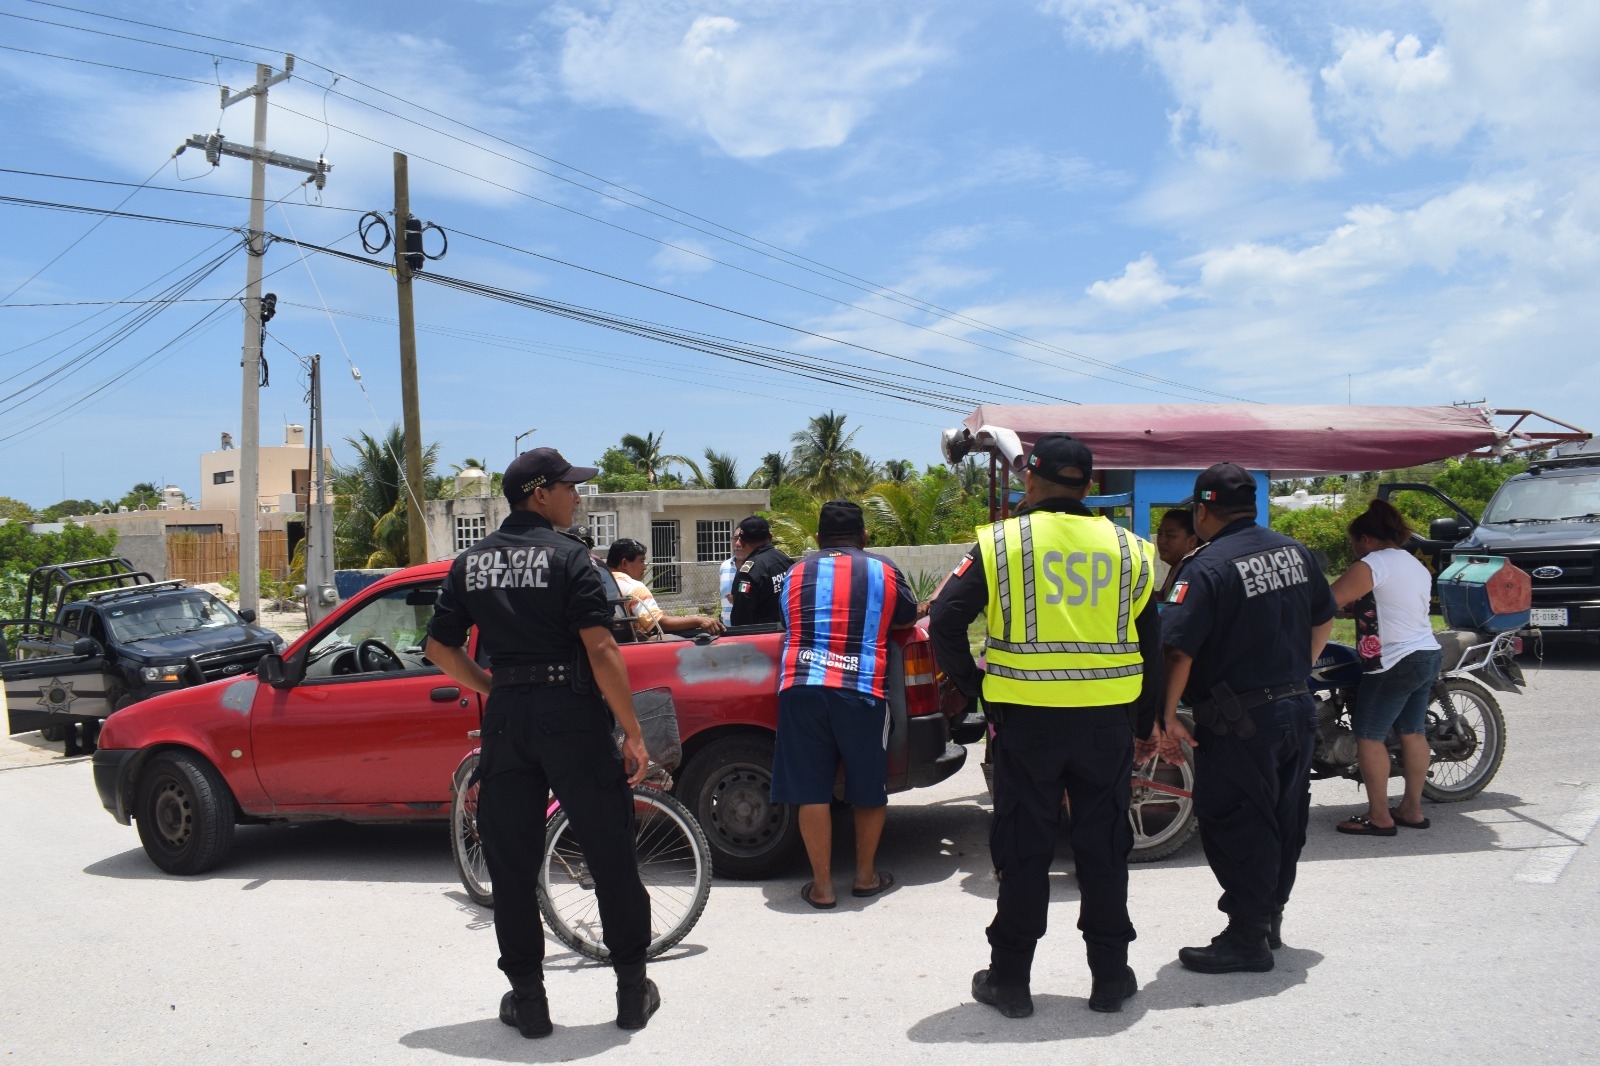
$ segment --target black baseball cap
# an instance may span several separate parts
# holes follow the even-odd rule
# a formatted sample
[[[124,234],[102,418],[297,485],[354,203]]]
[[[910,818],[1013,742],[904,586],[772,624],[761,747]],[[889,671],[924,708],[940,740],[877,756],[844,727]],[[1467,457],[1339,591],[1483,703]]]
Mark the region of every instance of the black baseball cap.
[[[856,503],[845,500],[832,500],[822,505],[819,512],[817,535],[819,539],[859,534],[865,532],[864,516],[861,507]]]
[[[515,458],[508,466],[503,475],[503,494],[512,505],[522,503],[537,488],[550,486],[560,482],[583,482],[595,478],[598,468],[573,466],[554,448],[541,447],[524,452]]]
[[[1041,436],[1035,444],[1026,464],[1026,469],[1035,475],[1057,484],[1076,488],[1088,484],[1093,470],[1093,458],[1089,447],[1081,441],[1066,433],[1051,433]],[[1068,469],[1076,470],[1080,476],[1073,476],[1063,472]]]
[[[737,527],[743,541],[758,543],[771,539],[770,525],[765,518],[753,515],[741,520]]]
[[[1194,502],[1210,505],[1231,506],[1252,505],[1257,502],[1258,485],[1254,476],[1248,471],[1234,463],[1218,463],[1201,472],[1196,479],[1194,487]]]

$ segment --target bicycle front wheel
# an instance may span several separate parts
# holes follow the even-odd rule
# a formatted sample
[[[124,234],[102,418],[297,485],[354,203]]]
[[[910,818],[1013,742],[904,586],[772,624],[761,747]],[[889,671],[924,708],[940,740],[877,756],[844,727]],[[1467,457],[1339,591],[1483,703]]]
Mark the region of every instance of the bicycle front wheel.
[[[650,900],[652,938],[647,954],[653,958],[680,942],[694,926],[708,902],[711,879],[711,852],[703,831],[689,811],[674,797],[657,789],[637,785],[633,790],[636,822],[636,851],[640,876]],[[551,931],[565,944],[587,957],[603,961],[609,959],[594,886],[577,835],[565,811],[559,809],[546,826],[546,842],[538,888],[539,907]]]

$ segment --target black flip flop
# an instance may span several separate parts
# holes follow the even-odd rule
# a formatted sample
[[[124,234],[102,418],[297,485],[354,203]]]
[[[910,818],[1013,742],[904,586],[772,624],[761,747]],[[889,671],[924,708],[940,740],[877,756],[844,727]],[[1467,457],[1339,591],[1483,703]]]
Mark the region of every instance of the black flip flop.
[[[827,910],[834,909],[837,905],[837,900],[825,903],[816,901],[812,898],[811,891],[815,886],[815,882],[807,882],[800,888],[800,896],[805,903],[817,910]]]
[[[1349,835],[1391,837],[1396,836],[1398,832],[1397,826],[1381,827],[1373,825],[1368,818],[1359,816],[1337,824],[1335,828],[1338,832]],[[1346,823],[1354,823],[1352,826]]]
[[[880,871],[878,877],[878,884],[874,887],[866,889],[852,888],[852,895],[857,898],[869,898],[882,893],[894,887],[895,881],[892,874]]]
[[[1411,829],[1428,829],[1431,825],[1431,820],[1426,817],[1414,822],[1409,822],[1401,819],[1396,809],[1391,809],[1390,812],[1397,826],[1401,826]]]

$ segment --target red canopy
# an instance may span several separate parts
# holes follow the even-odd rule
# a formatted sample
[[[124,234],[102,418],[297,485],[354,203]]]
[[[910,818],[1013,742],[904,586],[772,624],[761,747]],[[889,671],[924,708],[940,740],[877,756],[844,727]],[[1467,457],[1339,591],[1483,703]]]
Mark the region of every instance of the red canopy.
[[[1483,409],[1447,406],[1403,407],[1244,404],[1230,405],[1177,405],[979,406],[963,423],[974,436],[983,426],[1014,431],[1026,450],[1045,432],[1067,432],[1089,444],[1097,469],[1199,469],[1225,460],[1281,478],[1400,468],[1462,455],[1491,446],[1504,439]]]

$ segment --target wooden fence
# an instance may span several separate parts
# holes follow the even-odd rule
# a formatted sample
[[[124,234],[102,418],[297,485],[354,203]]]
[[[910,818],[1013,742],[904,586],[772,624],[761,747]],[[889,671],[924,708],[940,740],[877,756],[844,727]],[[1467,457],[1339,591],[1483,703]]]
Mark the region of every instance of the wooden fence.
[[[166,538],[168,578],[182,579],[192,584],[220,582],[238,572],[238,534],[220,534],[173,533]],[[281,530],[264,530],[259,533],[260,567],[274,580],[285,580],[290,572],[286,532]]]

